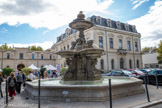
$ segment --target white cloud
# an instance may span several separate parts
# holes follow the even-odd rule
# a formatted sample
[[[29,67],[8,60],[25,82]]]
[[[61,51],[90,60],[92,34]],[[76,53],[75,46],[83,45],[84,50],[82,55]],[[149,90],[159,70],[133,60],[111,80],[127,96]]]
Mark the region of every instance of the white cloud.
[[[0,0],[0,24],[4,23],[8,23],[10,25],[14,25],[27,23],[31,26],[35,28],[45,27],[51,30],[62,26],[72,21],[81,10],[86,14],[87,13],[94,12],[94,11],[98,12],[107,13],[105,10],[113,3],[113,0],[101,0],[103,1],[98,3],[97,0],[53,0],[11,0]]]
[[[148,0],[134,0],[132,1],[133,3],[132,4],[134,5],[132,9],[134,10],[144,3],[150,1]]]
[[[134,25],[136,25],[138,32],[141,33],[142,38],[141,45],[142,43],[142,47],[149,46],[154,46],[159,44],[160,40],[162,40],[162,13],[161,15],[162,11],[162,1],[156,1],[153,6],[150,7],[150,9],[147,14],[143,16],[133,20],[127,22]]]
[[[51,48],[53,44],[54,43],[50,41],[46,41],[42,43],[31,43],[27,44],[15,43],[6,44],[9,46],[14,47],[12,46],[17,47],[27,47],[35,45],[36,46],[40,46],[45,50]],[[0,46],[2,45],[1,43]]]

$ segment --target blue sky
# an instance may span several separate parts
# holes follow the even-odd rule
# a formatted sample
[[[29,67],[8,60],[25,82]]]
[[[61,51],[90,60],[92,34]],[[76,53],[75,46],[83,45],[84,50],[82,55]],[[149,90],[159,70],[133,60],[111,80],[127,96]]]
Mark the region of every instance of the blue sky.
[[[12,0],[12,2],[9,0],[1,0],[0,3],[0,44],[6,43],[11,46],[20,47],[26,47],[30,45],[37,45],[41,46],[45,49],[50,48],[55,41],[56,43],[56,38],[64,32],[70,22],[75,19],[77,14],[82,9],[85,14],[87,18],[93,15],[98,15],[102,17],[109,18],[113,20],[119,21],[131,24],[136,25],[138,32],[140,32],[142,36],[142,47],[149,46],[153,46],[157,45],[162,38],[162,30],[159,28],[162,28],[162,21],[159,20],[162,19],[162,15],[159,13],[162,13],[162,0],[76,0],[65,0],[67,1],[61,0]]]

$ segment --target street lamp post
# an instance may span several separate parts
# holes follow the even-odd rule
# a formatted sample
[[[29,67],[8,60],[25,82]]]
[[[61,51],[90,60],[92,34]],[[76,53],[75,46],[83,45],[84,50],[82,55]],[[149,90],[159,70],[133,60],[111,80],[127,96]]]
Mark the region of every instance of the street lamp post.
[[[1,50],[1,55],[2,53],[1,60],[1,70],[3,67],[3,54],[5,51],[6,50]]]

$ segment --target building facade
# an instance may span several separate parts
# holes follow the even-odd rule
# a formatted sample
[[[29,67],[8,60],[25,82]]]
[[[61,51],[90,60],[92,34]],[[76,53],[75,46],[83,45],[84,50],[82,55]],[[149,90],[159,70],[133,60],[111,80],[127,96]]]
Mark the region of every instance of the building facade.
[[[156,46],[155,48],[151,48],[148,52],[144,52],[143,56],[142,54],[143,63],[143,67],[146,68],[158,68],[162,69],[162,64],[158,64],[158,59],[157,61],[158,53],[156,51]]]
[[[33,64],[38,67],[40,68],[41,66],[48,65],[50,64],[55,66],[56,65],[55,63],[54,52],[53,54],[50,50],[44,51],[31,51],[27,48],[14,48],[14,50],[0,50],[0,58],[1,62],[0,63],[1,69],[5,67],[10,67],[14,69],[15,71],[20,67],[28,67],[32,64]]]
[[[142,64],[141,47],[141,37],[140,33],[138,33],[135,26],[133,25],[126,24],[118,21],[114,21],[110,19],[103,18],[99,16],[93,16],[89,18],[86,19],[88,20],[92,22],[93,22],[94,26],[88,30],[84,31],[86,41],[87,40],[93,40],[93,47],[99,48],[103,48],[104,52],[102,56],[98,61],[97,65],[96,66],[97,68],[106,72],[111,70],[118,69],[129,69],[142,68]],[[65,32],[65,33],[58,37],[57,38],[57,42],[52,46],[51,51],[56,52],[62,50],[69,50],[71,46],[71,42],[76,40],[78,37],[78,31],[71,29],[67,28]],[[57,64],[60,64],[61,67],[65,67],[66,65],[65,59],[60,57],[59,55],[55,55]]]

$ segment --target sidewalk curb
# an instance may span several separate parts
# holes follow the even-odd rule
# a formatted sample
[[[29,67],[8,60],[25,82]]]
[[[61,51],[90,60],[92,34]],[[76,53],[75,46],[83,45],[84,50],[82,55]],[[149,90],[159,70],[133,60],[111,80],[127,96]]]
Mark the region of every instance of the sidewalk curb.
[[[150,107],[155,105],[160,104],[162,103],[162,99],[159,100],[148,102],[144,104],[133,107],[131,108],[145,108]]]

